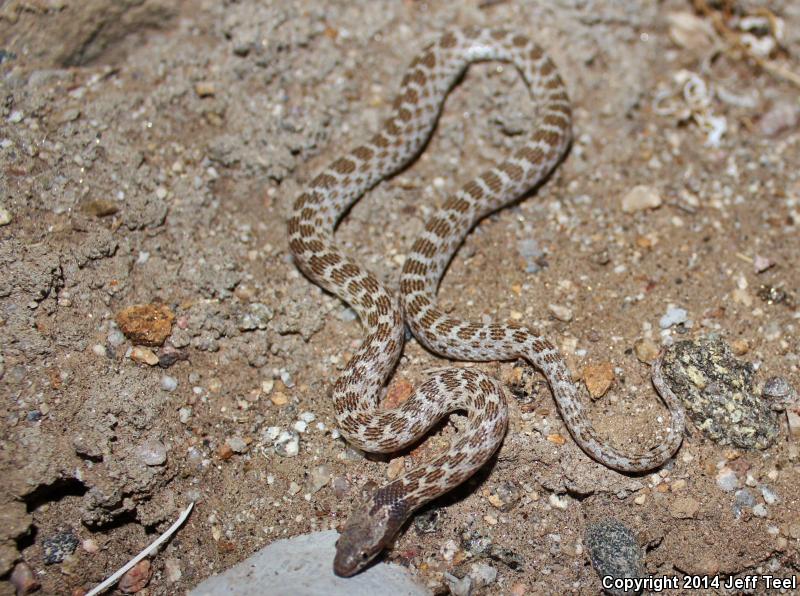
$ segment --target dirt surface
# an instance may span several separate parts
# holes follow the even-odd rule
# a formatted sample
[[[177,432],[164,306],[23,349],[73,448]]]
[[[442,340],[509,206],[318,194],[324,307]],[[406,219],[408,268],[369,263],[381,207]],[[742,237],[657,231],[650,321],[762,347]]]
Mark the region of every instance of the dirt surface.
[[[671,14],[692,9],[686,2],[487,2],[188,0],[179,3],[143,1],[12,0],[0,3],[2,97],[0,142],[0,384],[2,423],[0,574],[24,560],[46,594],[81,593],[118,568],[164,530],[191,500],[198,503],[189,521],[153,561],[149,594],[180,593],[279,538],[338,526],[360,494],[447,443],[457,430],[458,416],[417,450],[389,462],[350,450],[338,435],[328,392],[363,333],[351,310],[297,273],[286,247],[285,220],[295,197],[318,170],[380,125],[411,56],[445,27],[475,25],[514,27],[535,36],[557,62],[575,103],[575,142],[563,165],[534,196],[485,220],[463,245],[440,290],[444,305],[462,316],[522,320],[559,343],[577,379],[585,368],[613,373],[612,389],[594,401],[583,391],[597,429],[623,449],[656,442],[666,428],[666,411],[656,398],[639,347],[716,333],[758,368],[757,379],[779,374],[800,387],[800,207],[798,89],[729,52],[712,52],[701,34],[670,36]],[[652,475],[624,476],[592,462],[569,438],[542,377],[523,362],[479,365],[513,387],[510,429],[498,456],[468,484],[433,504],[438,513],[411,522],[387,558],[411,567],[432,590],[446,591],[445,572],[457,578],[479,570],[485,593],[597,593],[601,586],[585,548],[584,529],[594,521],[613,515],[632,530],[645,550],[644,569],[652,574],[800,574],[800,439],[789,435],[784,417],[777,444],[762,452],[718,446],[692,426],[674,462]],[[406,252],[431,209],[473,174],[509,153],[532,122],[526,91],[512,67],[473,66],[451,95],[430,146],[408,170],[379,186],[352,209],[337,233],[343,245],[394,286]],[[681,95],[682,69],[694,72],[712,89],[704,114],[725,119],[727,128],[715,147]],[[786,28],[774,61],[800,71],[800,4],[787,0],[769,3]],[[145,345],[134,347],[116,323],[119,313],[139,303],[169,314]],[[421,382],[427,369],[445,364],[410,340],[392,386]],[[687,320],[661,328],[661,316],[679,306]]]

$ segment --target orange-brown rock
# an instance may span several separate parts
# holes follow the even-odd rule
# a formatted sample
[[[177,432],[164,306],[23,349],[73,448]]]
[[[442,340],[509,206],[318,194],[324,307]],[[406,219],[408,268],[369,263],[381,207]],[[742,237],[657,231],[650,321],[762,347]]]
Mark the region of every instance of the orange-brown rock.
[[[164,305],[148,304],[130,306],[119,312],[116,317],[116,321],[123,333],[135,344],[154,346],[162,345],[171,332],[171,328],[175,317],[170,308]]]

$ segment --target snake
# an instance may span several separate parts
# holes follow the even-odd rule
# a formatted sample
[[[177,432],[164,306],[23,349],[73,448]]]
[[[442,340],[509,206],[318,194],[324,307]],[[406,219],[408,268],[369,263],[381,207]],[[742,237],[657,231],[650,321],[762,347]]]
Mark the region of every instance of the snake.
[[[602,440],[591,424],[563,357],[551,342],[516,323],[474,323],[447,315],[437,306],[436,293],[447,266],[470,231],[485,216],[517,200],[542,183],[564,157],[571,142],[572,117],[569,95],[553,61],[530,37],[513,31],[472,27],[447,31],[426,46],[413,60],[404,75],[390,115],[375,135],[318,173],[295,200],[288,222],[289,247],[298,268],[314,283],[351,305],[367,334],[331,388],[337,427],[350,444],[366,452],[393,453],[414,445],[438,422],[455,411],[466,412],[467,420],[445,453],[419,464],[374,491],[365,501],[358,503],[341,528],[333,564],[334,573],[345,578],[359,572],[390,544],[405,523],[418,508],[464,482],[491,458],[503,440],[508,426],[507,392],[499,382],[475,367],[452,367],[437,371],[416,389],[406,401],[391,410],[379,407],[382,393],[397,364],[404,345],[406,324],[420,343],[433,352],[454,360],[483,361],[524,359],[544,373],[564,423],[580,448],[597,462],[621,472],[643,472],[660,466],[675,454],[683,438],[684,412],[672,392],[660,396],[672,414],[668,434],[660,444],[636,454],[625,454]],[[405,258],[398,294],[336,244],[334,233],[339,222],[357,200],[382,181],[406,167],[422,151],[437,122],[447,95],[471,63],[496,60],[514,65],[526,83],[537,113],[535,127],[508,158],[472,179],[435,210]]]

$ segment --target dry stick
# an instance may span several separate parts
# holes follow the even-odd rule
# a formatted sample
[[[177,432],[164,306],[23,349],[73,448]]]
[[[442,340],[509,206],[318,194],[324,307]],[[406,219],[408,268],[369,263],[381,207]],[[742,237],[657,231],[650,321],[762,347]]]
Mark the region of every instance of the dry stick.
[[[739,36],[726,25],[720,14],[709,7],[705,0],[692,0],[692,4],[697,12],[711,20],[714,27],[718,34],[731,46],[742,52],[764,70],[775,76],[786,80],[796,86],[800,88],[800,76],[789,70],[779,65],[764,59],[754,54],[747,45],[742,42]]]
[[[94,596],[101,593],[113,585],[129,570],[139,562],[153,552],[163,543],[175,533],[188,517],[194,506],[194,502],[191,502],[188,507],[184,510],[176,521],[157,539],[106,580],[88,592],[85,596]]]

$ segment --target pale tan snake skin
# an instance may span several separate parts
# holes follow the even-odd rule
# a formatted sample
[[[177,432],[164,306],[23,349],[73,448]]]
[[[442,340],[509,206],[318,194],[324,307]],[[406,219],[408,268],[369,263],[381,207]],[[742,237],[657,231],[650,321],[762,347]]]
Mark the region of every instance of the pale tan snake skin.
[[[681,445],[684,421],[683,409],[671,393],[661,396],[671,411],[670,432],[663,443],[636,455],[622,453],[600,440],[585,414],[576,387],[558,350],[548,341],[515,324],[475,324],[444,315],[437,307],[435,295],[444,270],[469,231],[482,217],[510,203],[541,182],[561,160],[571,139],[571,111],[568,95],[552,61],[528,37],[510,31],[475,29],[447,32],[416,56],[404,77],[392,113],[378,134],[323,170],[296,201],[288,226],[290,248],[300,269],[316,283],[352,305],[368,334],[332,390],[338,425],[350,443],[368,452],[392,453],[416,443],[437,421],[455,410],[467,411],[468,426],[444,454],[420,465],[379,489],[348,518],[337,545],[334,569],[342,577],[355,574],[388,545],[409,516],[422,505],[461,483],[482,466],[497,449],[507,429],[507,408],[504,388],[478,369],[449,369],[435,374],[395,411],[378,408],[379,396],[403,349],[404,318],[419,341],[433,351],[450,358],[475,361],[526,359],[545,374],[565,424],[580,447],[598,462],[621,471],[646,471],[665,463]],[[538,108],[538,120],[532,134],[508,160],[473,179],[436,211],[407,257],[400,283],[405,309],[379,279],[347,255],[335,244],[333,234],[339,219],[367,190],[406,165],[421,150],[435,125],[447,93],[470,63],[488,60],[510,61],[520,71]]]

